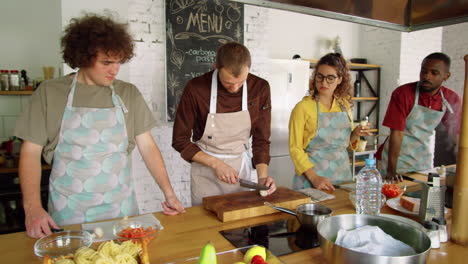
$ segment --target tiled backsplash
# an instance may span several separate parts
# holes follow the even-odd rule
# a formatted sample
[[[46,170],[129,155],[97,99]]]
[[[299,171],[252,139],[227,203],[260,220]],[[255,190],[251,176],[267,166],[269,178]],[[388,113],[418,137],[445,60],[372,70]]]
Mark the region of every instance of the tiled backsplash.
[[[0,95],[0,142],[5,141],[13,135],[13,130],[15,126],[17,118],[26,107],[30,100],[30,96],[8,95]]]

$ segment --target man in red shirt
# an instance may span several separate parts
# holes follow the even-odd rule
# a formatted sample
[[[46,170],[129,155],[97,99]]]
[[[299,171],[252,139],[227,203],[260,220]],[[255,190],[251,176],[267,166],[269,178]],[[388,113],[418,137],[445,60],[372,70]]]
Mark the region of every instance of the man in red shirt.
[[[461,98],[456,92],[442,85],[450,76],[450,59],[446,54],[436,52],[429,55],[422,62],[419,82],[408,83],[397,88],[392,94],[383,124],[391,129],[390,135],[379,149],[377,156],[380,161],[380,171],[385,179],[392,179],[397,175],[405,172],[425,170],[433,167],[433,156],[430,150],[430,138],[434,133],[434,129],[442,122],[449,134],[457,139],[460,132],[461,108]]]

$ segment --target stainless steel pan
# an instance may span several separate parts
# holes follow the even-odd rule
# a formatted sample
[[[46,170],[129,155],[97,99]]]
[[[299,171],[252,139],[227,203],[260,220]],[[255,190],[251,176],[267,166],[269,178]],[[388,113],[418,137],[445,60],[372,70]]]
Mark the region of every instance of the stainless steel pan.
[[[280,211],[294,215],[297,217],[302,226],[312,231],[317,231],[317,225],[324,219],[328,217],[332,214],[332,210],[324,205],[311,203],[299,205],[296,209],[296,212],[289,209],[273,205],[267,202],[263,203],[270,207]]]
[[[396,264],[425,263],[431,247],[431,241],[422,228],[409,224],[405,222],[381,216],[362,215],[354,214],[347,214],[345,215],[339,215],[330,217],[320,222],[317,227],[321,247],[325,258],[329,264],[348,263],[371,264]],[[340,228],[351,230],[365,225],[378,226],[386,233],[410,246],[415,250],[416,254],[407,256],[385,256],[373,255],[356,251],[336,245],[335,241]]]

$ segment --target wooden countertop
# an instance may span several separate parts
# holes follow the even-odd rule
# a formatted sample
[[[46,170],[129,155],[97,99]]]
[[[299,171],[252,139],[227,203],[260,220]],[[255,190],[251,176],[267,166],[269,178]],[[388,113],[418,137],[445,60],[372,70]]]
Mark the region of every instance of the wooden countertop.
[[[188,208],[186,213],[175,216],[166,216],[159,212],[154,215],[160,220],[164,228],[149,246],[151,264],[157,264],[191,257],[198,256],[203,245],[209,240],[213,242],[218,252],[235,248],[218,232],[224,230],[292,217],[284,213],[277,213],[270,215],[223,223],[218,220],[215,215],[199,206]],[[4,263],[40,263],[33,253],[33,246],[36,240],[28,237],[23,232],[0,236],[0,254]],[[450,242],[441,244],[441,249],[432,249],[427,263],[465,263],[468,258],[468,249]],[[319,247],[279,257],[286,263],[325,263]],[[348,192],[339,189],[334,192],[336,199],[320,202],[333,209],[333,215],[356,212],[348,199]],[[406,216],[384,205],[381,212]],[[407,182],[409,190],[417,187],[417,183]],[[79,225],[68,226],[67,229],[80,229]],[[448,222],[450,223],[450,213],[449,209]]]

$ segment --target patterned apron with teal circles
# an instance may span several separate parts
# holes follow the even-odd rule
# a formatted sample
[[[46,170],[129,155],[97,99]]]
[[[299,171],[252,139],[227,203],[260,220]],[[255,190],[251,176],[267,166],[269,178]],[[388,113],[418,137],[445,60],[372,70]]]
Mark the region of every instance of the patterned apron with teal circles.
[[[350,143],[351,127],[351,122],[346,109],[341,103],[340,105],[342,112],[321,112],[318,97],[316,97],[316,104],[318,117],[316,134],[313,139],[309,142],[305,150],[308,154],[309,160],[315,165],[313,168],[318,175],[327,178],[333,183],[338,183],[352,180],[352,177],[347,149]],[[301,189],[313,187],[312,183],[303,175],[295,175],[293,182],[293,189]]]
[[[397,163],[397,173],[401,173],[425,170],[433,167],[433,156],[430,150],[430,137],[434,135],[435,129],[442,119],[447,109],[453,114],[453,110],[444,97],[443,93],[440,91],[442,99],[442,111],[435,110],[422,106],[418,104],[420,90],[418,81],[416,89],[414,105],[406,121],[406,125]],[[387,175],[389,141],[387,138],[382,154],[382,159],[379,165],[380,171],[382,176]]]
[[[78,74],[77,72],[72,82],[60,128],[59,141],[54,153],[53,166],[50,178],[49,191],[50,191],[48,209],[51,216],[58,225],[66,225],[107,219],[138,214],[138,209],[135,196],[133,182],[131,178],[131,167],[127,151],[128,143],[128,138],[124,115],[128,112],[120,97],[114,92],[114,87],[110,86],[114,108],[89,108],[72,106]]]

